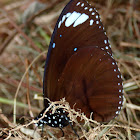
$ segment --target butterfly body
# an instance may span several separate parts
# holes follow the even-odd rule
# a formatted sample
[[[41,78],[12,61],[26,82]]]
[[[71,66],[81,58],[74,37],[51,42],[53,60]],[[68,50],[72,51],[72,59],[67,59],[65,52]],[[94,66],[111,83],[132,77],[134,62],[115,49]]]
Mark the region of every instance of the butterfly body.
[[[51,110],[49,110],[49,111],[45,113],[45,110],[47,109],[43,109],[40,113],[40,114],[34,119],[37,120],[43,116],[43,114],[45,114],[44,118],[40,120],[37,124],[37,126],[41,126],[45,125],[45,124],[50,126],[53,127],[57,127],[62,128],[68,125],[69,124],[68,121],[69,117],[68,119],[67,114],[64,113],[66,112],[62,109],[57,109],[55,113],[52,114]]]

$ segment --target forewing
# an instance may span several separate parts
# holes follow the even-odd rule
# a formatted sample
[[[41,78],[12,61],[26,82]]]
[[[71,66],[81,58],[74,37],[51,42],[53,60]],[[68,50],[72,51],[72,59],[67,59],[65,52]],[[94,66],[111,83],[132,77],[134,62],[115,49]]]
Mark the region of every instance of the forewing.
[[[56,24],[51,40],[48,52],[45,69],[44,76],[44,82],[43,89],[44,97],[48,97],[52,99],[55,99],[55,95],[57,94],[57,83],[63,70],[69,59],[74,53],[84,46],[84,47],[93,46],[100,46],[101,49],[106,51],[109,55],[113,55],[108,41],[107,35],[106,37],[103,26],[100,19],[99,15],[96,10],[96,9],[91,6],[84,0],[71,0],[66,6],[62,12]],[[47,106],[47,103],[45,103],[45,106]]]

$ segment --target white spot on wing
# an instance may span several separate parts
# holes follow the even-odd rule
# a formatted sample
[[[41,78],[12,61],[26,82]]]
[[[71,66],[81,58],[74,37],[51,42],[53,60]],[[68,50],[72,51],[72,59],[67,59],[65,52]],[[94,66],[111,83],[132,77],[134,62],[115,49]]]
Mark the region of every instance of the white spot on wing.
[[[107,40],[104,40],[104,43],[107,44]]]
[[[116,114],[119,114],[119,111],[116,111]]]
[[[86,10],[89,8],[87,7],[83,8]]]
[[[74,51],[77,51],[77,48],[74,48]],[[63,113],[65,113],[64,111]]]
[[[90,20],[90,25],[93,25],[94,20],[92,20],[94,19]]]
[[[93,9],[91,8],[89,9],[90,13]]]
[[[96,24],[99,24],[99,21],[96,21]]]
[[[118,107],[118,109],[121,109],[121,107]]]
[[[95,15],[95,12],[92,12],[92,15]]]
[[[75,5],[77,6],[81,3],[79,2]]]
[[[112,61],[112,65],[115,65],[114,61],[113,63]]]
[[[100,16],[96,15],[96,19],[98,19],[98,17]]]
[[[60,21],[58,24],[58,28],[60,28],[62,22]]]
[[[75,21],[81,14],[82,13],[78,13],[74,11],[67,19],[65,23],[65,26],[68,27],[72,25]]]
[[[82,3],[81,6],[82,8],[84,5],[84,3]]]
[[[53,43],[52,47],[55,48],[55,43]]]
[[[72,14],[70,13],[68,13],[67,12],[66,17],[68,17]]]
[[[108,46],[104,47],[107,49],[108,49]]]
[[[62,24],[66,18],[66,16],[65,14],[62,18]]]
[[[75,27],[85,22],[89,17],[89,16],[84,13],[75,21],[75,22],[73,26],[74,27]]]
[[[119,104],[122,104],[121,100],[120,102],[119,100]]]
[[[120,78],[120,75],[117,75],[118,78]]]

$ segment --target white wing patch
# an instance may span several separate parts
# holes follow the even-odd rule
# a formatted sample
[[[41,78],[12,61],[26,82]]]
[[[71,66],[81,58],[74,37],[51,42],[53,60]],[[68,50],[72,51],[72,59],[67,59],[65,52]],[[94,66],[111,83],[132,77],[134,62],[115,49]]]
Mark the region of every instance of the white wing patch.
[[[75,27],[85,22],[89,17],[89,16],[84,13],[75,21],[75,22],[73,26],[74,27]]]
[[[65,14],[62,18],[62,23],[65,21],[66,17],[66,16]]]
[[[85,22],[89,19],[89,15],[87,14],[74,11],[72,13],[68,12],[65,16],[64,14],[58,24],[58,28],[60,28],[63,22],[64,22],[64,23],[66,27],[70,27],[72,24],[74,28],[75,27]],[[93,8],[89,8],[89,12],[91,12],[90,14],[91,16],[95,16],[95,18],[100,20],[99,15],[96,15],[97,10],[94,8],[95,11],[93,11]],[[80,6],[84,8],[85,11],[86,9],[87,11],[88,7],[84,7],[84,3],[79,2],[75,5],[78,6]],[[94,22],[96,23],[94,24],[99,25],[99,29],[100,28],[103,27],[98,24],[101,22],[97,20],[97,21]],[[94,21],[92,18],[89,23],[90,26],[93,25]],[[105,35],[106,35],[106,34],[104,31]]]
[[[94,20],[92,18],[90,21],[90,25],[93,25]]]
[[[71,13],[70,12],[65,15],[63,15],[62,20],[60,20],[58,24],[58,28],[60,28],[62,23],[65,21],[65,26],[68,27],[72,25],[73,24],[74,24],[73,27],[75,27],[85,22],[89,17],[88,15],[84,13],[82,14],[78,12],[74,11],[75,12]]]
[[[67,27],[71,26],[75,21],[75,20],[82,14],[74,11],[66,20],[65,25]]]
[[[68,17],[72,14],[70,13],[68,13],[67,12],[66,17]]]
[[[61,20],[58,24],[58,28],[60,28],[62,22]]]

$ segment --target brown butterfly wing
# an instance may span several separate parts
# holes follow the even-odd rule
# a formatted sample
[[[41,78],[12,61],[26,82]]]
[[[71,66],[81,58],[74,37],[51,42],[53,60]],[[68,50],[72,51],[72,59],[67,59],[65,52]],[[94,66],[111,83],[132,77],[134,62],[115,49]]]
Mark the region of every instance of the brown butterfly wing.
[[[101,47],[86,47],[81,49],[80,49],[74,54],[71,57],[68,61],[61,75],[57,85],[57,91],[55,99],[58,100],[61,98],[65,97],[67,102],[69,102],[72,108],[75,103],[77,103],[76,104],[75,108],[79,108],[80,109],[89,117],[91,112],[93,112],[93,119],[97,120],[98,121],[108,121],[114,118],[118,114],[121,109],[123,100],[123,96],[122,91],[123,90],[122,83],[121,75],[116,64],[115,60],[108,54],[104,51],[99,48]]]
[[[104,50],[111,55],[112,55],[112,53],[107,36],[105,34],[99,15],[96,10],[96,9],[91,6],[84,0],[71,0],[66,6],[62,12],[56,24],[51,40],[50,44],[46,61],[46,63],[44,75],[44,79],[43,90],[44,98],[47,97],[55,101],[55,97],[57,93],[57,84],[61,74],[70,57],[78,50],[83,47],[90,46],[100,46],[101,49]],[[45,102],[45,106],[47,106],[47,104],[46,100],[44,100]],[[76,20],[74,17],[77,16]]]

